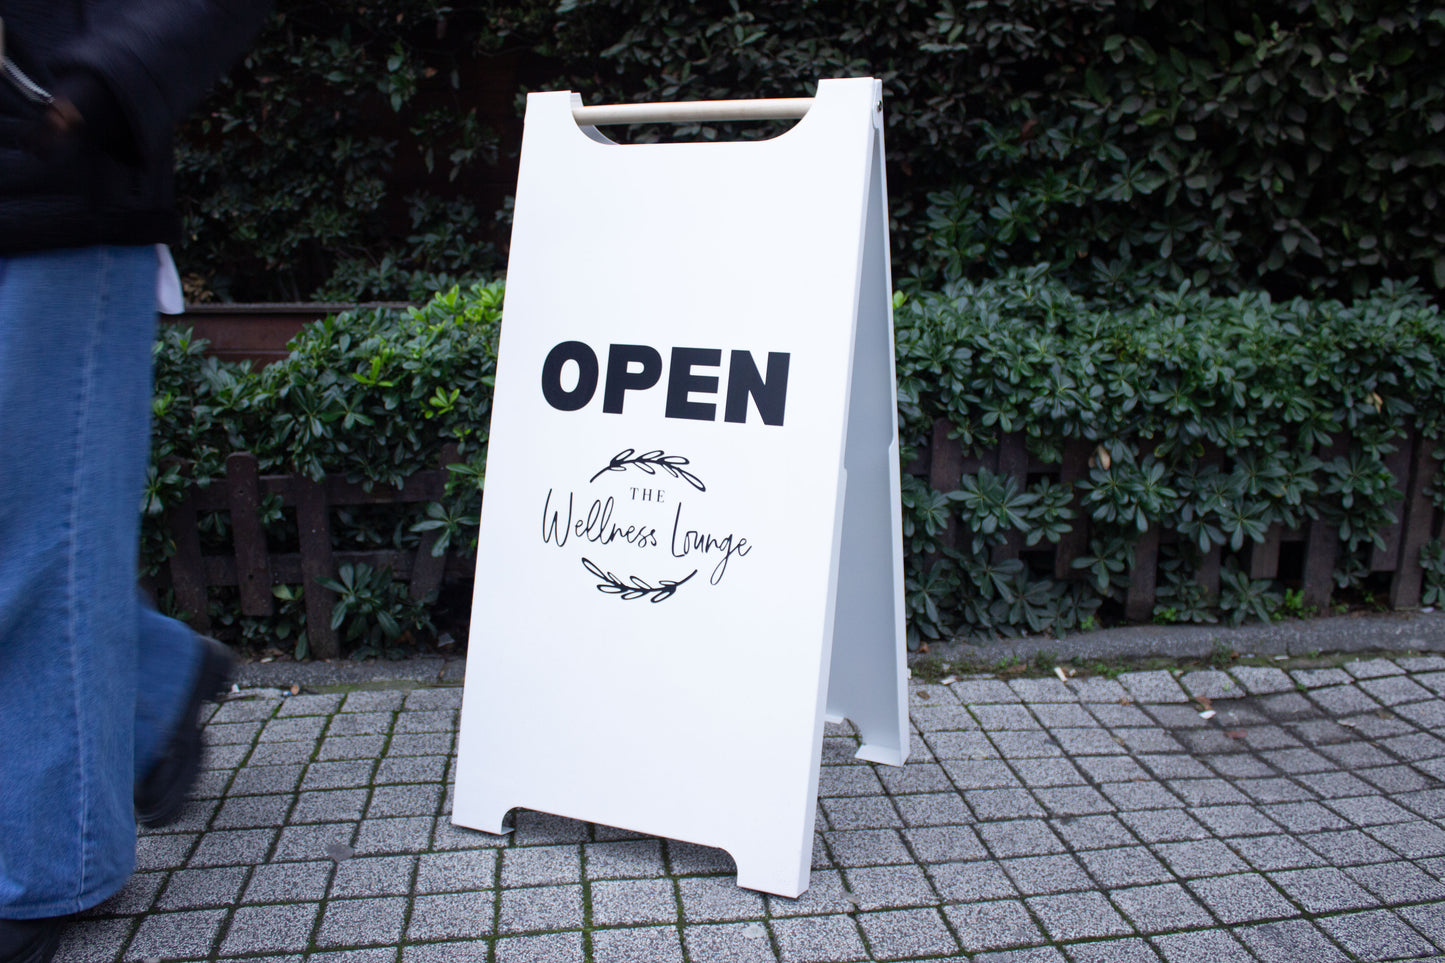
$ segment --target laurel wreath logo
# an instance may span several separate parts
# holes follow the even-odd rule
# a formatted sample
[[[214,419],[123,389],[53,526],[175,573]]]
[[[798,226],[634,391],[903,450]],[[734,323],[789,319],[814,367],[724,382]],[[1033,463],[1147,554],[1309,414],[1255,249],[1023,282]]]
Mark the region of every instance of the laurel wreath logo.
[[[681,580],[663,579],[655,586],[637,576],[628,576],[627,582],[610,572],[605,572],[589,559],[583,557],[581,561],[588,571],[601,580],[596,587],[601,593],[617,595],[624,600],[632,600],[649,596],[652,604],[664,601],[676,593],[677,589],[698,573],[696,569]]]
[[[675,478],[682,480],[701,492],[706,492],[706,487],[700,478],[682,467],[691,463],[688,458],[677,455],[667,455],[663,450],[654,450],[639,454],[632,448],[627,448],[615,455],[606,466],[589,479],[589,483],[609,472],[625,471],[631,468],[636,468],[650,475],[655,475],[660,470]]]

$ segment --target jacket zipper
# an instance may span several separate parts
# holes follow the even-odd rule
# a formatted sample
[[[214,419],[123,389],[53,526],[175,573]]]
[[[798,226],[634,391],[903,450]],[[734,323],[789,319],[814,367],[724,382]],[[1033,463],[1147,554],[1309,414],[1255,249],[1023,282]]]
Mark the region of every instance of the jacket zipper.
[[[53,95],[43,87],[36,83],[4,53],[4,22],[0,19],[0,71],[23,96],[37,104],[46,105],[53,103]]]

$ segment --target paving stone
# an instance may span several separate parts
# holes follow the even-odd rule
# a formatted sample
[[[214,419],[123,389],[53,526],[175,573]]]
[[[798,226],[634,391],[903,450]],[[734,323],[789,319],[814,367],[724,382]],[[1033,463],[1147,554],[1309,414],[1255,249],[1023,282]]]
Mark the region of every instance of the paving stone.
[[[377,767],[374,781],[378,784],[397,783],[438,783],[444,780],[448,760],[447,756],[407,756],[387,757],[381,760]]]
[[[583,936],[580,932],[572,933],[550,933],[531,936],[522,936],[500,939],[495,942],[494,963],[583,963],[585,956]],[[475,959],[475,949],[473,949],[470,959]]]
[[[836,870],[813,871],[808,890],[797,899],[771,895],[766,897],[769,915],[776,918],[799,916],[816,916],[855,911],[856,907],[847,893],[841,872]]]
[[[763,927],[759,923],[756,928],[743,923],[689,925],[684,928],[683,935],[689,959],[694,963],[775,963],[777,957]]]
[[[276,743],[265,743],[255,746],[246,760],[247,766],[270,766],[303,765],[312,761],[318,748],[311,742],[278,742]]]
[[[244,903],[316,902],[325,897],[334,864],[329,861],[307,863],[272,863],[256,866],[252,871],[243,896]]]
[[[1407,720],[1424,729],[1438,731],[1445,729],[1445,701],[1436,698],[1428,701],[1393,706],[1393,711],[1400,717]]]
[[[983,731],[947,731],[925,734],[923,740],[937,759],[941,760],[960,759],[982,759],[997,758],[999,754]]]
[[[1260,963],[1345,963],[1348,957],[1309,920],[1295,919],[1237,928],[1233,932],[1251,951]]]
[[[1243,737],[1248,746],[1256,750],[1265,750],[1298,747],[1302,744],[1301,740],[1281,726],[1275,725],[1253,725],[1246,729]]]
[[[425,849],[431,836],[434,821],[432,817],[401,817],[397,818],[367,819],[361,822],[353,845],[358,855],[402,854],[419,852]]]
[[[1043,817],[1047,814],[1041,805],[1025,788],[964,791],[963,797],[979,821],[1033,817]]]
[[[1152,942],[1168,963],[1197,963],[1206,959],[1212,963],[1254,963],[1253,956],[1227,932],[1212,930],[1184,933],[1175,933],[1152,937]]]
[[[989,850],[998,858],[1017,856],[1045,855],[1064,852],[1065,848],[1046,822],[1039,820],[1015,820],[980,824],[975,830]]]
[[[767,913],[763,895],[739,888],[732,880],[720,877],[696,877],[678,880],[678,890],[682,906],[682,916],[690,923],[700,923],[760,919]]]
[[[121,949],[129,938],[135,921],[129,918],[119,919],[79,919],[62,930],[59,946],[54,959],[60,963],[112,963],[121,958]]]
[[[974,822],[974,816],[960,796],[955,793],[927,793],[923,794],[894,796],[893,800],[906,827],[925,827],[955,825]]]
[[[1296,777],[1297,781],[1325,798],[1344,798],[1377,794],[1376,789],[1348,772],[1305,773]]]
[[[1354,660],[1344,663],[1342,669],[1357,679],[1374,679],[1383,677],[1404,675],[1406,671],[1392,660],[1384,658],[1376,658],[1367,660]]]
[[[1326,917],[1317,920],[1318,924],[1348,952],[1365,961],[1407,959],[1435,953],[1437,948],[1393,913],[1383,910]]]
[[[860,914],[857,918],[875,960],[894,960],[956,954],[959,949],[958,943],[936,909],[921,909]]]
[[[1207,779],[1175,779],[1166,781],[1167,788],[1191,807],[1241,805],[1248,802],[1248,798],[1222,779],[1209,778]]]
[[[1123,939],[1114,939],[1092,942],[1072,944],[1064,949],[1071,963],[1158,963],[1160,956],[1142,939],[1132,937]]]
[[[517,846],[560,845],[586,842],[592,839],[591,828],[587,823],[546,813],[523,810],[516,813],[511,841]]]
[[[1374,907],[1378,904],[1374,897],[1350,880],[1340,869],[1333,867],[1322,867],[1313,869],[1289,870],[1269,873],[1269,878],[1291,898],[1309,913],[1323,913]]]
[[[1225,842],[1254,869],[1264,871],[1318,867],[1326,865],[1327,861],[1316,852],[1303,845],[1291,837],[1281,835],[1229,839]]]
[[[1100,814],[1101,815],[1071,816],[1054,819],[1049,822],[1050,827],[1074,850],[1081,850],[1130,845],[1138,841],[1133,833],[1114,815]]]
[[[780,959],[788,963],[829,963],[867,959],[867,954],[853,918],[846,915],[814,917],[798,917],[773,921],[772,927],[780,949]]]
[[[422,732],[420,733],[397,733],[392,736],[386,748],[386,756],[450,755],[454,745],[454,735],[449,732]]]
[[[1018,895],[1015,887],[997,862],[990,860],[954,863],[929,864],[926,869],[936,891],[943,902],[970,902],[1005,898]]]
[[[1064,682],[1055,678],[1010,679],[1009,686],[1027,703],[1068,703],[1076,700],[1076,695]]]
[[[971,730],[979,728],[976,720],[966,707],[954,705],[944,706],[915,706],[910,708],[909,716],[912,722],[923,732],[929,732],[949,730]]]
[[[1041,921],[1051,940],[1056,942],[1117,935],[1132,935],[1134,930],[1105,898],[1101,892],[1086,892],[1032,897],[1027,900],[1028,905]]]
[[[1162,670],[1154,671],[1128,672],[1118,675],[1117,680],[1129,693],[1136,702],[1153,704],[1160,703],[1180,703],[1189,701],[1188,696],[1170,673]]]
[[[1166,730],[1151,727],[1149,728],[1116,728],[1113,732],[1118,741],[1131,753],[1137,755],[1143,753],[1167,753],[1182,752],[1185,747]]]
[[[682,963],[683,958],[679,931],[674,927],[644,927],[593,931],[592,938],[594,963]]]
[[[411,689],[406,695],[404,707],[407,711],[449,709],[461,709],[463,693],[461,686],[443,686]]]
[[[1215,775],[1213,771],[1198,760],[1191,756],[1178,753],[1156,754],[1136,754],[1135,758],[1157,779],[1181,779],[1210,778]]]
[[[1157,720],[1134,705],[1112,704],[1094,704],[1087,707],[1093,718],[1111,728],[1154,727]],[[1192,714],[1194,710],[1176,706],[1147,706],[1149,713],[1153,714],[1162,713],[1171,716],[1181,710]]]
[[[964,950],[971,953],[987,950],[1039,944],[1045,942],[1043,933],[1035,923],[1026,905],[1015,899],[962,904],[952,904],[944,907],[944,913]]]
[[[476,939],[492,935],[496,901],[495,893],[488,891],[469,893],[451,893],[444,896],[417,896],[413,901],[406,933],[409,940]]]
[[[1027,896],[1085,890],[1093,887],[1092,881],[1075,858],[1067,854],[1016,858],[1001,861],[1000,865],[1012,880],[1019,893]]]
[[[262,765],[252,762],[236,773],[227,789],[227,795],[233,797],[288,793],[294,792],[299,784],[304,767],[300,765]]]
[[[1144,782],[1110,783],[1101,784],[1098,788],[1119,811],[1150,810],[1173,807],[1184,808],[1185,802],[1161,784],[1150,781]]]
[[[1078,768],[1066,759],[1036,758],[1026,759],[1010,759],[1014,770],[1024,785],[1033,789],[1048,788],[1081,787],[1085,785],[1086,780]]]
[[[498,932],[505,934],[580,928],[584,918],[582,886],[573,884],[557,886],[536,886],[505,890],[501,892]]]
[[[591,886],[591,917],[593,925],[608,926],[672,922],[678,920],[678,903],[671,879],[627,879],[594,882]]]
[[[1159,843],[1189,840],[1201,840],[1209,838],[1212,834],[1187,812],[1180,810],[1157,810],[1153,811],[1129,812],[1119,814],[1120,820],[1134,832],[1143,843]]]
[[[1312,791],[1287,778],[1259,778],[1257,779],[1238,779],[1234,781],[1235,788],[1243,792],[1257,803],[1264,804],[1273,804],[1293,801],[1310,800],[1316,797]]]
[[[902,818],[886,796],[850,797],[824,799],[819,800],[831,826],[839,830],[898,828],[903,826]]]
[[[848,868],[843,873],[845,883],[857,906],[862,909],[902,908],[935,904],[938,899],[923,868],[915,865]]]
[[[1325,804],[1357,826],[1370,826],[1413,821],[1418,818],[1412,813],[1387,799],[1372,795],[1329,800]]]
[[[211,824],[212,829],[230,829],[272,827],[284,823],[294,800],[290,795],[280,796],[243,796],[227,799],[222,803]]]
[[[1351,823],[1343,817],[1320,804],[1312,802],[1298,802],[1261,806],[1261,811],[1271,819],[1282,826],[1289,833],[1304,833],[1351,828]]]
[[[375,764],[373,760],[349,760],[351,761],[314,762],[308,766],[300,784],[301,790],[340,789],[352,789],[369,785]]]
[[[296,716],[327,716],[339,711],[345,694],[302,694],[283,699],[276,712],[277,717]]]
[[[137,838],[136,871],[159,870],[169,870],[184,866],[199,837],[197,833],[182,833],[178,834],[142,834]]]
[[[878,830],[832,831],[823,834],[825,842],[837,865],[845,867],[910,863],[912,859],[897,830]],[[672,872],[678,872],[675,859]]]
[[[1090,815],[1108,813],[1115,809],[1114,805],[1093,788],[1085,786],[1044,788],[1034,790],[1034,795],[1048,815],[1061,817]]]
[[[1117,681],[1100,677],[1070,679],[1070,684],[1080,702],[1087,703],[1109,703],[1116,704],[1128,696],[1124,687]]]
[[[1189,814],[1205,826],[1216,836],[1241,836],[1279,832],[1279,826],[1257,808],[1249,805],[1225,805],[1221,806],[1207,806],[1190,809]]]
[[[1170,730],[1185,730],[1211,727],[1213,723],[1203,717],[1197,704],[1191,702],[1187,704],[1147,705],[1143,710],[1158,724]],[[1114,713],[1119,707],[1098,707]],[[1311,704],[1308,709],[1312,712],[1318,711]],[[1108,717],[1102,717],[1102,721],[1108,722]]]
[[[1156,844],[1151,848],[1178,876],[1188,879],[1241,871],[1249,868],[1221,842],[1213,839]]]
[[[382,754],[387,738],[382,735],[328,735],[320,744],[315,757],[317,761],[332,761],[372,759]]]
[[[409,710],[398,715],[394,727],[395,732],[449,732],[456,730],[458,712],[454,710],[422,711]]]
[[[1326,771],[1331,771],[1337,768],[1335,762],[1313,749],[1302,747],[1298,748],[1265,751],[1261,753],[1261,757],[1278,771],[1289,774],[1296,774]]]
[[[528,886],[561,883],[575,883],[581,881],[581,848],[575,845],[529,846],[508,848],[502,851],[501,885],[505,887]]]
[[[990,678],[961,680],[948,687],[956,699],[964,705],[973,706],[989,703],[1014,703],[1022,701],[1015,691],[1004,681]]]
[[[1049,730],[1050,734],[1061,748],[1064,754],[1072,758],[1094,755],[1126,755],[1127,751],[1123,744],[1113,735],[1106,731],[1096,728],[1080,727],[1082,728],[1058,728]]]
[[[155,908],[159,910],[181,910],[232,906],[241,892],[249,870],[246,866],[180,870],[171,874],[162,893],[155,903]]]
[[[1116,889],[1107,894],[1110,899],[1139,931],[1145,933],[1160,933],[1184,928],[1212,926],[1216,920],[1181,886],[1173,882],[1160,884]]]
[[[410,855],[380,857],[357,857],[338,862],[330,891],[331,898],[407,895],[411,892],[417,857]]]
[[[1374,699],[1387,706],[1399,706],[1404,703],[1420,702],[1432,698],[1434,694],[1428,689],[1415,683],[1405,676],[1370,679],[1361,681],[1357,684],[1360,689]]]
[[[273,718],[265,723],[260,734],[260,740],[267,742],[290,741],[303,741],[314,742],[319,738],[327,723],[327,717],[297,717],[293,718]]]
[[[1179,677],[1179,683],[1191,696],[1202,697],[1213,700],[1243,697],[1246,693],[1245,689],[1226,672],[1218,670],[1202,670],[1186,673]]]
[[[442,795],[442,787],[438,785],[383,785],[372,789],[366,815],[370,818],[433,816],[437,813]]]
[[[1330,865],[1341,866],[1360,865],[1394,858],[1395,854],[1359,830],[1347,830],[1303,835],[1297,837],[1299,841],[1320,854]]]
[[[980,728],[986,731],[1015,730],[1036,730],[1040,728],[1040,722],[1026,705],[1018,704],[995,704],[993,705],[976,705],[969,707]]]
[[[962,789],[974,789],[1015,787],[1023,785],[1007,764],[997,759],[980,760],[942,759],[940,765],[955,784]]]
[[[736,867],[732,857],[723,850],[668,839],[665,844],[668,862],[673,874],[678,876],[712,874],[736,875]],[[891,836],[896,843],[897,835],[894,831],[863,831],[855,834],[841,833],[835,835],[857,843],[860,848],[866,848],[862,840],[881,840]],[[840,840],[839,845],[847,847],[848,843]]]
[[[360,820],[364,812],[370,791],[366,789],[344,789],[340,790],[321,790],[301,793],[297,796],[295,805],[287,821],[292,824],[335,822],[354,822]]]
[[[1230,669],[1229,673],[1240,686],[1251,695],[1266,695],[1293,691],[1296,683],[1281,669],[1273,667],[1237,666]]]
[[[1170,881],[1173,877],[1167,867],[1144,846],[1123,846],[1122,847],[1078,853],[1078,857],[1093,878],[1101,886],[1107,889]]]
[[[1106,755],[1102,756],[1084,755],[1070,758],[1091,780],[1097,783],[1145,780],[1149,778],[1149,773],[1134,759],[1123,755],[1115,756]]]
[[[822,765],[820,774],[819,797],[826,798],[861,796],[876,796],[882,788],[880,780],[872,766],[866,764]]]
[[[403,921],[408,901],[402,897],[378,898],[333,900],[327,905],[321,925],[316,937],[316,945],[323,947],[356,946],[369,946],[399,943],[402,935]]]
[[[1445,950],[1445,909],[1438,903],[1433,904],[1401,907],[1395,909],[1395,913],[1437,946]]]
[[[1061,951],[1051,946],[1039,946],[1026,948],[981,953],[973,957],[974,963],[1068,963]]]
[[[1445,657],[1437,655],[1430,655],[1426,656],[1405,656],[1397,657],[1393,660],[1400,668],[1409,673],[1415,674],[1445,670]]]
[[[1359,770],[1354,774],[1388,794],[1412,792],[1434,787],[1435,783],[1421,774],[1418,770],[1406,765],[1393,766]]]
[[[141,913],[151,908],[158,894],[169,877],[164,873],[133,873],[119,891],[84,914],[94,916],[119,915],[129,915]]]
[[[148,914],[142,919],[126,950],[126,960],[163,959],[198,959],[210,956],[213,944],[226,914],[224,910],[211,910]]]
[[[288,952],[301,952],[309,947],[313,928],[320,909],[318,903],[297,903],[291,904],[238,907],[230,922],[220,950],[225,954],[242,954]]]
[[[322,824],[284,827],[281,831],[272,856],[272,862],[297,861],[314,861],[329,856],[328,848],[337,844],[350,845],[355,837],[356,825],[351,823],[330,823]],[[260,859],[253,859],[252,863],[260,862]]]
[[[1353,684],[1309,690],[1308,697],[1328,713],[1336,717],[1362,713],[1372,713],[1379,709],[1381,704]]]
[[[402,707],[406,693],[398,690],[359,690],[348,693],[342,707],[342,713],[367,712],[394,712]]]
[[[1387,750],[1405,761],[1418,762],[1445,757],[1445,742],[1428,733],[1414,733],[1408,735],[1383,739],[1381,745]]]
[[[212,831],[203,835],[189,859],[188,866],[195,867],[237,865],[253,865],[265,861],[266,855],[277,835],[276,830],[262,829]]]
[[[1290,671],[1291,677],[1300,685],[1306,688],[1317,688],[1347,684],[1353,681],[1354,677],[1343,669],[1337,668],[1325,669],[1303,669]]]
[[[1041,703],[1029,705],[1029,709],[1040,724],[1047,728],[1078,727],[1086,727],[1092,725],[1096,720],[1083,705],[1068,703]]]
[[[1396,859],[1385,863],[1348,867],[1343,870],[1351,879],[1375,896],[1389,904],[1401,904],[1432,901],[1445,903],[1445,885],[1412,864]]]
[[[1187,885],[1213,914],[1227,924],[1249,923],[1295,916],[1298,912],[1294,904],[1285,898],[1265,877],[1251,873],[1192,880]]]

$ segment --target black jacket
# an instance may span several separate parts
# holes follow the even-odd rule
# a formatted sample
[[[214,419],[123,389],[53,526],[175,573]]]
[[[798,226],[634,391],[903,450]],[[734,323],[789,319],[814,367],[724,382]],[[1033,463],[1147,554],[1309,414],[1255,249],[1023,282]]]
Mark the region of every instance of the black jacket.
[[[44,136],[45,104],[0,66],[0,256],[51,248],[117,244],[175,243],[180,231],[174,205],[171,137],[174,126],[199,103],[209,86],[247,51],[269,10],[269,2],[241,0],[0,0],[6,58],[38,88],[74,103],[84,119],[80,136],[58,140]]]

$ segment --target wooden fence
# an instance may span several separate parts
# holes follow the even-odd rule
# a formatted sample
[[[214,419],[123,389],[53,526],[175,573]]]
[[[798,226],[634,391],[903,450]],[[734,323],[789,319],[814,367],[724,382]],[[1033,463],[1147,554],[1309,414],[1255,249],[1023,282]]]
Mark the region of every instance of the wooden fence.
[[[1394,521],[1384,533],[1385,547],[1373,550],[1369,570],[1391,574],[1388,602],[1392,608],[1412,608],[1420,603],[1424,571],[1420,561],[1421,548],[1430,537],[1445,539],[1445,517],[1440,518],[1426,492],[1443,467],[1433,455],[1434,445],[1412,433],[1386,462],[1404,499],[1395,506]],[[949,439],[950,423],[943,418],[935,422],[929,447],[907,470],[928,480],[932,487],[943,492],[956,490],[960,477],[984,468],[1015,479],[1021,487],[1041,476],[1072,484],[1087,476],[1093,444],[1080,440],[1066,444],[1061,464],[1047,465],[1028,456],[1023,434],[1006,435],[998,449],[980,457],[965,457],[957,440]],[[1301,529],[1285,529],[1277,523],[1268,530],[1264,541],[1249,547],[1249,575],[1253,578],[1280,578],[1281,546],[1300,542],[1304,561],[1298,574],[1304,605],[1321,609],[1328,605],[1333,589],[1333,571],[1342,546],[1335,525],[1317,518]],[[1149,621],[1155,603],[1158,555],[1161,543],[1175,539],[1174,533],[1152,526],[1137,543],[1125,608],[1130,621]],[[1043,545],[1029,553],[1052,552],[1054,575],[1059,578],[1074,577],[1072,563],[1089,545],[1088,521],[1076,494],[1074,526],[1056,546]],[[1221,549],[1217,546],[1206,555],[1195,577],[1207,592],[1217,592],[1220,580]],[[1025,547],[1017,533],[993,550],[995,560],[1018,558]],[[1327,461],[1345,452],[1348,441],[1341,439],[1318,452]],[[955,521],[943,536],[948,545],[960,544]],[[1222,451],[1206,453],[1204,463],[1223,464]]]
[[[454,448],[447,448],[437,468],[412,475],[401,490],[380,487],[370,492],[336,477],[316,481],[293,475],[259,475],[255,457],[245,452],[228,457],[225,476],[206,487],[191,486],[185,499],[168,513],[166,523],[177,550],[168,565],[168,579],[180,607],[193,614],[191,624],[199,631],[208,631],[207,592],[209,586],[234,586],[243,615],[264,616],[274,613],[273,585],[302,583],[311,651],[319,659],[339,656],[339,642],[330,624],[336,597],[315,580],[337,577],[339,565],[358,562],[389,569],[408,584],[412,598],[422,599],[439,588],[445,576],[471,576],[473,562],[452,555],[433,557],[438,532],[425,532],[416,551],[333,551],[330,514],[337,506],[440,501],[450,464],[458,460]],[[1445,513],[1437,513],[1426,491],[1443,468],[1433,456],[1433,445],[1411,436],[1387,462],[1404,498],[1396,507],[1394,523],[1385,532],[1385,547],[1372,552],[1370,571],[1390,573],[1389,605],[1395,609],[1418,606],[1424,581],[1419,550],[1431,536],[1445,539]],[[955,490],[962,476],[985,468],[1016,479],[1021,487],[1043,475],[1061,482],[1077,482],[1087,475],[1092,445],[1081,441],[1066,445],[1061,465],[1042,464],[1028,455],[1022,434],[1007,435],[998,449],[980,457],[964,457],[957,441],[948,438],[948,422],[936,422],[929,448],[908,468],[942,492]],[[1305,605],[1323,608],[1329,603],[1340,544],[1335,526],[1319,519],[1296,531],[1273,526],[1263,542],[1249,547],[1249,574],[1255,578],[1298,577]],[[1159,548],[1176,536],[1152,526],[1137,543],[1125,614],[1132,621],[1149,621],[1154,609]],[[1077,494],[1075,526],[1056,544],[1027,549],[1017,534],[992,550],[996,560],[1019,558],[1025,550],[1037,564],[1041,553],[1050,553],[1056,578],[1077,577],[1072,562],[1088,548],[1089,530]],[[268,548],[260,512],[265,496],[278,495],[284,507],[295,511],[299,535],[299,552],[274,553]],[[198,515],[214,511],[229,512],[232,544],[225,554],[202,554]],[[1217,547],[1205,556],[1195,578],[1208,592],[1219,590],[1221,553]],[[1281,546],[1298,544],[1303,558],[1299,572],[1281,572]],[[955,521],[942,538],[955,546],[961,541]],[[1319,453],[1326,460],[1345,450],[1341,441]],[[1205,458],[1223,464],[1217,451]]]
[[[317,582],[317,578],[338,578],[339,565],[362,563],[392,570],[394,576],[408,583],[411,598],[422,599],[438,589],[446,575],[471,575],[472,563],[452,555],[432,556],[439,532],[424,532],[416,550],[334,551],[331,543],[331,512],[338,506],[433,502],[443,498],[448,465],[459,461],[455,447],[447,446],[437,468],[412,474],[401,490],[379,487],[371,491],[340,478],[311,479],[294,475],[260,475],[254,455],[243,452],[227,457],[226,476],[203,488],[191,484],[185,498],[167,513],[166,525],[177,549],[166,567],[177,605],[191,615],[190,624],[203,634],[211,629],[207,606],[208,586],[236,587],[243,616],[268,616],[274,613],[273,585],[303,584],[308,638],[313,656],[332,659],[341,653],[331,622],[336,596]],[[260,509],[267,495],[279,496],[283,507],[295,510],[299,539],[299,552],[272,553],[267,543]],[[216,511],[229,512],[232,550],[223,554],[203,554],[198,522],[201,513]]]

